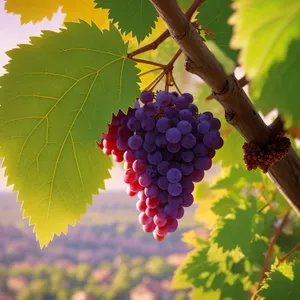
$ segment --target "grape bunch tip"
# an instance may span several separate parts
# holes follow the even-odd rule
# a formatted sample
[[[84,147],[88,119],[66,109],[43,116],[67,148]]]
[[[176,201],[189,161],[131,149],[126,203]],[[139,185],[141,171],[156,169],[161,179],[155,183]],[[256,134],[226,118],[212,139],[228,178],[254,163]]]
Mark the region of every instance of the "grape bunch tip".
[[[112,120],[108,127],[108,132],[102,134],[101,142],[97,143],[106,155],[111,155],[116,162],[125,162],[124,182],[128,184],[126,193],[130,196],[138,196],[136,207],[139,212],[138,219],[145,233],[153,233],[153,237],[158,241],[163,241],[168,233],[176,231],[178,224],[178,220],[184,216],[184,209],[192,205],[194,201],[193,192],[195,183],[202,181],[205,171],[210,169],[212,165],[212,159],[215,155],[217,150],[223,146],[223,141],[219,131],[222,123],[209,112],[199,113],[198,108],[193,102],[193,95],[186,93],[180,95],[176,92],[159,91],[156,95],[151,91],[143,91],[133,108],[129,108],[126,114],[120,110],[117,115],[113,114]]]

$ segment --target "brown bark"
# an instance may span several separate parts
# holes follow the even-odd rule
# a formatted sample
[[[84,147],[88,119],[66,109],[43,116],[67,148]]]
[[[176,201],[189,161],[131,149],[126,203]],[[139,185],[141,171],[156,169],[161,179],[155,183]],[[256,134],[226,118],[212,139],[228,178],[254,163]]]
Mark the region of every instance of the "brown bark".
[[[231,75],[226,75],[222,66],[208,49],[198,33],[183,13],[175,0],[150,0],[164,21],[172,37],[182,50],[186,59],[185,67],[187,71],[197,75],[206,82],[213,92],[214,96],[223,107],[225,111],[226,120],[239,131],[246,141],[256,143],[260,145],[266,145],[271,135],[270,129],[255,110],[253,105],[235,77]],[[291,146],[287,156],[270,168],[268,173],[271,178],[278,189],[285,197],[298,214],[300,210],[300,160]],[[198,0],[194,1],[199,3],[203,1]],[[241,155],[243,155],[242,148]]]

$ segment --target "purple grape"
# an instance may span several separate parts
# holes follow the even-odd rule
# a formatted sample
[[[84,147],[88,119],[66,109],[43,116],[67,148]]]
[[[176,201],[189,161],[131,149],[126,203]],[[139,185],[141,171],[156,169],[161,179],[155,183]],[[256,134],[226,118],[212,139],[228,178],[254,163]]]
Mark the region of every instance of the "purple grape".
[[[143,174],[146,170],[147,166],[147,162],[146,161],[141,159],[138,159],[134,161],[132,167],[135,172],[139,175]]]
[[[136,131],[135,132],[139,130],[141,128],[141,124],[140,121],[135,118],[136,117],[131,117],[128,121],[127,123],[127,127],[132,131]]]
[[[141,137],[137,135],[133,135],[135,136],[131,136],[128,140],[128,145],[132,150],[136,150],[140,148],[143,142],[143,141]]]
[[[145,136],[145,140],[146,142],[151,144],[154,143],[158,133],[156,132],[158,131],[150,131],[146,132]]]
[[[169,163],[166,161],[162,161],[158,164],[157,169],[157,171],[162,175],[166,175],[169,169]]]
[[[194,169],[194,165],[190,162],[184,162],[182,163],[181,164],[181,170],[182,174],[186,176],[191,175]]]
[[[144,108],[140,108],[136,110],[135,115],[136,119],[140,120],[141,121],[147,118],[147,114]]]
[[[203,142],[206,146],[210,148],[214,148],[214,149],[218,146],[220,135],[218,131],[214,130],[212,130],[205,134],[203,138]]]
[[[116,145],[119,150],[124,151],[128,149],[128,141],[129,140],[125,139],[118,138],[116,142]]]
[[[158,118],[156,125],[157,130],[161,133],[166,133],[169,128],[171,127],[170,121],[167,117],[163,117],[159,119]]]
[[[146,104],[153,101],[154,97],[154,95],[152,91],[143,91],[140,95],[140,101],[145,104]]]
[[[216,152],[216,150],[214,149],[209,149],[208,154],[207,152],[207,157],[212,158],[215,156]]]
[[[191,132],[192,130],[192,126],[189,122],[185,120],[181,120],[181,121],[177,123],[177,129],[183,134],[187,134]]]
[[[145,109],[148,115],[149,116],[153,116],[157,114],[158,114],[158,113],[160,110],[160,106],[156,103],[151,102],[145,105]]]
[[[147,159],[150,164],[154,165],[158,165],[162,160],[162,156],[161,152],[157,151],[156,151],[152,153],[149,153]]]
[[[176,128],[170,128],[166,133],[166,139],[167,139],[169,143],[178,143],[181,139],[181,132]]]
[[[172,153],[176,153],[180,150],[181,146],[180,143],[174,143],[176,144],[170,143],[168,143],[167,146],[168,151]]]
[[[175,97],[177,98],[179,96],[178,92],[174,91],[173,90],[170,94]]]
[[[187,188],[183,188],[183,193],[193,193],[194,189],[194,185],[192,181],[189,186]]]
[[[188,151],[183,151],[181,154],[182,160],[185,162],[191,162],[194,158],[194,152],[190,150],[186,150]]]
[[[167,178],[170,183],[177,183],[181,180],[182,176],[182,174],[179,169],[173,168],[171,168],[167,173]]]
[[[184,109],[180,111],[179,114],[179,119],[182,120],[191,120],[193,116],[192,115],[191,111],[187,109]]]
[[[145,191],[139,191],[138,194],[138,198],[142,201],[146,201],[147,198],[144,192]]]
[[[167,203],[168,201],[168,192],[166,191],[160,190],[157,197],[158,198],[160,203],[163,204]]]
[[[139,109],[140,108],[140,104],[138,100],[136,100],[134,104],[134,109]]]
[[[178,209],[169,205],[170,204],[167,204],[164,209],[164,211],[165,215],[169,217],[174,218],[176,217],[178,213]]]
[[[160,148],[166,148],[168,144],[168,142],[164,134],[161,134],[157,136],[155,142],[156,146]]]
[[[192,134],[188,134],[184,136],[183,137],[181,141],[181,144],[184,148],[189,149],[193,148],[196,144],[196,139],[194,135]]]
[[[148,187],[152,182],[152,177],[148,174],[145,172],[142,174],[141,174],[138,180],[140,185],[143,187]]]
[[[210,158],[206,157],[196,157],[194,160],[194,165],[196,169],[201,170],[206,170],[210,169],[210,168],[212,164],[212,160]]]
[[[194,104],[190,103],[188,106],[188,108],[191,112],[193,116],[196,116],[198,112],[198,107]]]
[[[195,182],[200,182],[204,177],[204,171],[202,170],[194,170],[192,174],[192,181]]]
[[[153,165],[148,164],[146,168],[146,172],[153,178],[157,175],[157,168]]]
[[[215,149],[219,149],[222,148],[222,147],[224,143],[224,141],[223,140],[220,136],[215,146]]]
[[[183,198],[180,196],[172,197],[174,196],[169,195],[168,198],[168,202],[170,206],[178,208],[182,203],[183,202]]]
[[[145,188],[144,192],[147,197],[151,199],[156,197],[158,194],[159,190],[157,186],[153,184],[151,184],[151,185]]]
[[[168,186],[168,191],[171,196],[179,196],[181,194],[182,190],[182,186],[178,183],[170,183]]]
[[[184,209],[181,205],[178,209],[178,213],[176,217],[176,219],[181,219],[184,215]]]
[[[145,142],[144,142],[143,146],[144,150],[148,152],[149,153],[153,152],[154,150],[155,152],[156,146],[157,145],[149,143]]]
[[[198,132],[204,134],[205,134],[209,131],[210,127],[210,123],[209,122],[204,120],[204,121],[199,122],[198,126],[197,127]]]
[[[180,96],[175,100],[175,104],[176,108],[180,109],[184,109],[188,108],[189,103],[189,99],[185,98],[187,97]]]
[[[164,111],[165,116],[169,118],[169,119],[173,118],[177,116],[177,112],[176,112],[175,108],[171,107],[166,107],[165,106]]]
[[[180,180],[180,184],[181,184],[183,189],[187,189],[191,187],[191,185],[193,185],[192,179],[192,175],[188,175],[190,176],[183,176],[181,182]]]
[[[152,131],[150,130],[154,129],[155,125],[155,120],[151,117],[147,117],[147,118],[141,121],[141,127],[146,131]]]
[[[139,223],[142,225],[147,225],[151,223],[152,222],[152,218],[147,216],[144,212],[141,212],[139,215]]]
[[[148,154],[143,148],[142,148],[141,148],[137,150],[136,153],[136,158],[138,159],[145,160],[146,162]]]
[[[192,194],[187,194],[183,195],[183,201],[182,206],[184,207],[188,207],[192,205],[194,201],[194,198]]]
[[[207,156],[209,149],[202,143],[197,143],[193,149],[193,150],[195,154],[195,155],[200,156]]]
[[[210,124],[211,130],[219,130],[221,128],[221,124],[220,120],[216,118],[212,118],[210,121]]]
[[[194,99],[192,95],[189,93],[183,93],[182,96],[187,99],[188,103],[192,103]]]
[[[202,113],[202,114],[198,116],[198,120],[200,121],[207,120],[211,120],[209,119],[213,118],[213,114],[209,112],[206,112]]]
[[[162,92],[157,93],[156,97],[156,101],[159,105],[163,107],[167,106],[171,103],[172,99],[171,94],[169,92],[165,91],[160,91]]]
[[[168,186],[168,182],[169,183],[166,177],[167,176],[162,176],[160,177],[159,177],[158,181],[158,185],[161,190],[167,190]]]

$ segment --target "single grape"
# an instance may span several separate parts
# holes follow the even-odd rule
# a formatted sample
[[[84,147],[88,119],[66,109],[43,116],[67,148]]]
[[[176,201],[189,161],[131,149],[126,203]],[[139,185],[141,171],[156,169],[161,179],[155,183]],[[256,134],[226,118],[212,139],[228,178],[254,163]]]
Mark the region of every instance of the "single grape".
[[[171,123],[170,121],[167,117],[163,117],[159,119],[158,118],[156,125],[156,129],[161,133],[166,133],[169,128],[171,127]]]
[[[126,189],[126,192],[128,196],[132,197],[136,195],[138,193],[136,191],[132,191],[129,185],[128,185]]]
[[[176,108],[180,109],[184,109],[188,108],[189,103],[189,99],[185,98],[187,97],[180,96],[175,100],[175,104]]]
[[[118,149],[124,151],[128,149],[128,140],[126,139],[118,138],[116,142],[116,145]]]
[[[177,112],[176,112],[175,108],[171,107],[165,107],[164,109],[164,113],[167,118],[171,119],[177,116]]]
[[[124,175],[124,179],[123,177],[125,183],[130,184],[136,181],[138,177],[137,173],[132,169],[128,169],[128,171],[127,169]]]
[[[147,165],[146,171],[153,179],[157,174],[157,170],[156,166],[149,164],[151,165]]]
[[[156,227],[157,226],[153,223],[155,222],[152,222],[146,225],[142,225],[143,231],[146,233],[150,233],[154,231]]]
[[[208,154],[207,152],[207,157],[212,158],[215,156],[216,152],[214,149],[209,149]]]
[[[147,159],[150,164],[154,165],[158,165],[162,160],[162,156],[161,152],[157,151],[156,151],[152,153],[149,153]]]
[[[135,115],[136,119],[141,121],[147,118],[147,114],[144,108],[140,108],[136,110]]]
[[[183,197],[183,201],[182,206],[184,207],[188,207],[192,205],[194,201],[194,198],[192,194],[184,194]]]
[[[166,139],[167,139],[169,143],[178,143],[180,141],[181,137],[181,132],[176,128],[170,128],[166,133]]]
[[[203,142],[206,146],[210,148],[214,148],[214,150],[216,146],[218,146],[220,135],[218,131],[214,130],[212,130],[205,134],[203,138]]]
[[[190,103],[188,106],[188,108],[191,112],[193,116],[196,116],[198,112],[198,107],[194,104]]]
[[[111,155],[111,150],[107,149],[108,148],[104,148],[102,149],[104,154],[107,155]]]
[[[224,143],[223,139],[220,137],[219,136],[219,140],[218,138],[216,145],[215,143],[215,149],[219,149],[222,148],[222,147]]]
[[[152,182],[152,177],[145,172],[142,174],[141,174],[138,180],[139,184],[143,187],[148,187]]]
[[[160,236],[166,236],[168,232],[167,227],[168,226],[157,226],[155,229],[156,233]]]
[[[193,162],[194,162],[194,165],[196,169],[201,170],[209,170],[211,168],[212,164],[212,160],[210,158],[206,157],[196,157]]]
[[[170,183],[177,183],[181,180],[182,176],[182,174],[179,169],[175,168],[170,168],[172,169],[168,170],[167,174],[167,178]]]
[[[145,211],[146,215],[149,217],[153,218],[158,212],[157,208],[151,209],[152,208],[147,208]]]
[[[136,158],[141,160],[145,160],[146,162],[148,154],[142,147],[136,151]]]
[[[141,212],[139,215],[139,223],[142,225],[147,225],[151,223],[153,219],[151,217],[147,216],[145,212]]]
[[[141,187],[138,181],[134,181],[136,182],[130,183],[129,187],[130,185],[130,190],[136,193],[144,189],[143,188],[142,185]]]
[[[183,97],[187,99],[188,103],[192,103],[194,99],[192,95],[189,93],[183,93],[182,96]]]
[[[136,158],[135,153],[133,150],[128,150],[124,153],[123,157],[125,161],[129,163],[133,163],[134,162]]]
[[[144,142],[143,144],[143,148],[146,152],[150,153],[154,151],[155,151],[156,147],[156,145],[152,143],[150,143]]]
[[[113,154],[112,155],[112,156],[115,162],[122,162],[123,160],[123,155],[118,155],[120,156]]]
[[[154,217],[154,221],[155,225],[159,226],[159,227],[163,226],[167,223],[167,219],[164,213],[159,213]]]
[[[149,131],[150,131],[154,129],[155,125],[155,120],[151,117],[147,117],[147,118],[142,120],[141,123],[141,127],[144,129],[142,130]]]
[[[176,196],[180,195],[182,191],[182,187],[181,184],[177,183],[169,183],[168,187],[168,191],[170,195],[175,196]]]
[[[137,201],[136,206],[137,210],[141,212],[144,212],[147,208],[146,202],[142,200],[138,200],[140,201]]]
[[[137,131],[141,128],[141,124],[139,120],[134,117],[132,117],[128,120],[127,124],[127,127],[132,131],[136,132]]]
[[[171,94],[169,92],[165,91],[160,91],[162,92],[157,93],[156,97],[156,101],[159,105],[163,107],[167,106],[171,103],[172,99]]]
[[[154,130],[155,131],[150,131],[146,132],[145,137],[145,141],[148,143],[154,143],[157,136],[158,132]]]
[[[184,199],[180,196],[176,196],[176,197],[170,195],[169,194],[168,199],[169,206],[177,208],[182,204],[183,200]]]
[[[192,149],[196,144],[196,139],[194,135],[192,134],[188,134],[184,136],[183,137],[181,140],[181,144],[184,148],[188,149]]]
[[[168,186],[168,182],[169,183],[166,177],[167,176],[163,176],[159,177],[159,178],[157,183],[160,189],[163,190],[167,190]]]
[[[116,148],[116,142],[115,140],[111,140],[103,139],[103,147],[108,149],[111,150]]]
[[[155,143],[157,147],[162,148],[166,148],[168,144],[168,142],[164,134],[159,134],[156,138]]]
[[[219,130],[221,128],[221,124],[220,120],[216,118],[212,118],[210,121],[210,126],[211,130]]]
[[[204,134],[205,134],[209,131],[210,127],[210,123],[209,122],[204,120],[204,121],[199,122],[198,126],[197,127],[198,132]]]
[[[209,149],[209,148],[205,146],[202,142],[198,143],[197,143],[193,149],[194,152],[196,156],[207,156]]]
[[[195,182],[200,182],[204,177],[204,172],[203,170],[199,170],[195,169],[192,174],[192,181]]]
[[[160,109],[160,105],[159,107],[158,103],[151,102],[147,104],[144,107],[149,117],[150,115],[150,117],[154,116],[159,113]]]
[[[136,100],[134,104],[134,109],[136,109],[140,108],[140,104],[138,100]]]
[[[153,198],[148,198],[147,197],[146,204],[148,208],[153,209],[157,207],[159,203],[159,200],[155,197]]]
[[[152,91],[143,91],[140,95],[140,101],[145,104],[146,104],[153,101],[154,95]]]
[[[184,109],[180,111],[179,114],[179,119],[182,120],[187,120],[187,121],[191,120],[193,116],[192,117],[192,112],[188,109]]]
[[[191,123],[185,120],[181,120],[181,121],[177,123],[177,129],[183,134],[187,134],[191,132],[192,131],[192,127]]]
[[[162,236],[158,235],[156,231],[154,229],[153,234],[153,236],[155,240],[159,241],[163,241],[165,238],[165,236]]]
[[[178,209],[178,213],[176,217],[176,219],[181,219],[184,215],[184,209],[181,205]]]
[[[166,175],[168,171],[169,167],[169,163],[166,161],[162,161],[158,164],[157,169],[157,171],[162,175]]]
[[[138,198],[143,201],[146,201],[147,198],[145,194],[144,195],[144,191],[139,191],[138,194]]]
[[[181,164],[181,170],[182,174],[186,176],[191,175],[194,169],[194,165],[190,162],[184,162],[182,163]]]
[[[179,143],[173,143],[175,144],[171,143],[168,143],[167,146],[168,151],[175,154],[176,153],[180,150],[181,146],[181,144]]]
[[[140,136],[136,135],[132,136],[131,136],[128,141],[128,145],[132,150],[136,150],[140,148],[143,142],[142,138]]]
[[[168,232],[175,232],[177,230],[178,226],[178,221],[176,219],[172,218],[170,218],[169,220],[168,218],[167,225]]]
[[[152,184],[146,188],[145,189],[144,191],[146,196],[149,198],[153,198],[157,197],[158,193],[159,190],[157,186],[153,184]]]
[[[185,162],[190,162],[194,159],[194,155],[193,151],[189,150],[185,150],[187,151],[183,151],[181,154],[182,160]]]

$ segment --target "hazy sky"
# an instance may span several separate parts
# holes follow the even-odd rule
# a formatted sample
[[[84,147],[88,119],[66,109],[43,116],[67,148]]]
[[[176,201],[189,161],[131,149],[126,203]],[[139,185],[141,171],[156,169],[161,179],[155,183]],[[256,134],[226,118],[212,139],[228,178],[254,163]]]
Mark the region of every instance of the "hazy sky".
[[[9,59],[5,52],[13,48],[17,47],[17,44],[28,43],[30,36],[36,36],[40,35],[40,30],[52,30],[57,31],[59,27],[63,22],[64,14],[59,12],[55,15],[51,21],[45,19],[41,22],[34,24],[31,23],[20,26],[20,17],[17,15],[7,14],[4,9],[4,0],[0,0],[0,75],[4,74],[4,70],[3,66],[8,63]],[[107,189],[125,189],[126,187],[122,179],[122,171],[119,165],[112,170],[111,174],[113,179],[107,181],[106,183]],[[5,184],[4,171],[1,167],[0,174],[0,190],[11,190],[11,188],[6,188]]]

